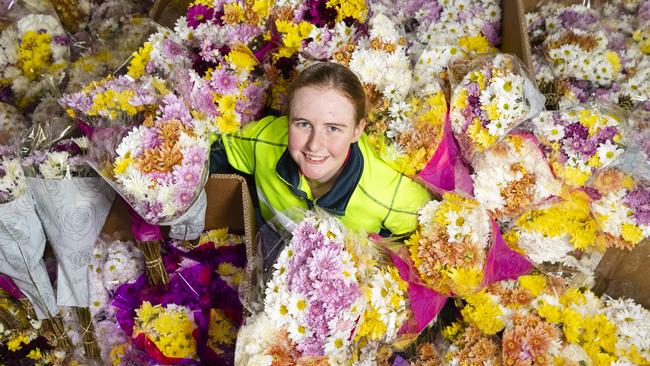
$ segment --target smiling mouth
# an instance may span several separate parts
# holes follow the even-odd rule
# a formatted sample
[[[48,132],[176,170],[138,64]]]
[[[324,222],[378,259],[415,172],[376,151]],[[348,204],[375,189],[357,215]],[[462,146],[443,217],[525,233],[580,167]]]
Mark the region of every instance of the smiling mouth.
[[[324,162],[327,158],[327,157],[316,156],[305,153],[303,153],[304,156],[307,161],[311,163],[320,163]]]

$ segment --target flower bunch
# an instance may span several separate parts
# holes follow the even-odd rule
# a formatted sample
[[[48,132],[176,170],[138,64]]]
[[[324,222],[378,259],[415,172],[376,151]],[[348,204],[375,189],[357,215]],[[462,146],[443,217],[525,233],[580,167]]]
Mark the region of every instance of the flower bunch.
[[[483,0],[471,3],[465,0],[441,1],[407,0],[402,15],[406,24],[411,24],[414,41],[424,45],[443,45],[456,46],[462,44],[481,44],[481,47],[497,47],[501,38],[501,10],[500,3],[492,0]]]
[[[611,110],[596,106],[592,107],[588,106],[578,106],[564,110],[540,113],[537,117],[532,119],[532,126],[538,136],[555,175],[561,179],[570,186],[577,187],[584,185],[596,171],[612,164],[624,151],[622,123],[622,119]]]
[[[161,103],[161,99],[170,93],[166,86],[164,81],[156,77],[145,76],[137,80],[127,76],[113,77],[109,75],[101,81],[89,84],[82,90],[78,92],[64,95],[60,100],[61,105],[65,107],[68,114],[73,118],[80,118],[90,125],[99,126],[110,125],[114,123],[129,124],[136,122],[141,122],[145,119],[145,115],[152,115]]]
[[[594,179],[593,186],[599,193],[592,203],[592,209],[596,219],[600,225],[604,235],[600,239],[608,247],[616,247],[629,249],[650,236],[650,210],[648,206],[650,202],[650,185],[641,181],[637,181],[631,176],[614,169],[601,171]]]
[[[337,364],[343,364],[371,362],[377,358],[383,346],[391,344],[397,340],[398,331],[407,319],[407,307],[406,284],[399,276],[395,268],[378,266],[378,258],[367,239],[360,238],[348,233],[339,221],[333,218],[314,215],[304,219],[294,230],[291,242],[281,253],[274,267],[274,272],[265,289],[264,311],[248,319],[238,338],[236,364],[255,364],[264,360],[283,360],[287,362],[303,362],[319,360]]]
[[[102,310],[114,312],[114,308],[105,305],[109,303],[109,293],[113,292],[119,286],[126,283],[133,283],[144,271],[144,262],[142,253],[138,250],[134,243],[128,241],[114,240],[108,237],[104,237],[100,236],[97,241],[93,250],[93,256],[89,265],[90,289],[90,307],[91,311],[94,315]]]
[[[576,270],[576,275],[583,274],[586,278],[577,277],[576,281],[582,281],[591,282],[594,269],[600,258],[601,249],[598,245],[597,239],[599,232],[599,226],[591,211],[590,199],[584,192],[576,191],[562,194],[562,199],[558,201],[549,201],[539,206],[531,208],[521,216],[515,220],[511,228],[503,237],[511,247],[522,252],[535,264],[540,265],[545,263],[556,264],[563,264],[568,272],[570,267]],[[573,256],[578,252],[583,252],[583,255]]]
[[[478,152],[482,152],[489,148],[502,138],[513,128],[525,120],[537,114],[543,107],[542,98],[534,88],[530,80],[517,60],[512,56],[504,54],[498,54],[494,56],[481,58],[469,65],[468,72],[454,89],[451,101],[450,112],[450,118],[452,129],[458,140],[465,156],[470,159]]]
[[[19,111],[12,105],[0,102],[0,145],[11,145],[17,142],[20,137],[20,134],[28,127],[25,119]]]
[[[196,357],[196,342],[192,334],[195,328],[193,316],[192,312],[186,307],[181,305],[169,304],[165,306],[159,304],[155,306],[145,300],[136,311],[137,316],[134,320],[133,337],[143,334],[156,345],[156,346],[164,356],[172,358],[189,358],[191,359]]]
[[[164,98],[159,111],[160,115],[156,119],[148,118],[142,125],[126,129],[126,133],[115,147],[115,157],[109,161],[93,161],[100,173],[114,183],[142,217],[150,223],[158,223],[172,219],[185,212],[194,201],[207,179],[207,165],[209,142],[207,136],[201,135],[183,100],[173,95],[169,95]]]
[[[600,85],[608,85],[620,78],[621,62],[619,55],[607,47],[607,35],[603,32],[590,32],[577,29],[567,29],[548,36],[544,44],[555,75],[564,78],[573,78],[583,80],[587,80]]]
[[[433,155],[440,139],[446,111],[446,102],[444,94],[439,84],[435,83],[417,91],[411,91],[411,68],[403,38],[399,34],[395,24],[387,17],[381,13],[373,15],[369,22],[370,29],[369,36],[360,39],[349,60],[349,66],[359,77],[369,95],[370,105],[366,131],[371,142],[382,158],[397,170],[406,174],[414,174],[421,170]]]
[[[465,304],[461,311],[462,321],[488,335],[494,335],[503,330],[511,321],[516,310],[529,305],[534,298],[547,291],[548,286],[546,278],[541,275],[526,275],[513,280],[500,281],[490,285],[481,291],[464,298]],[[450,327],[445,333],[453,332],[454,327]]]
[[[441,201],[431,201],[420,210],[418,222],[418,230],[407,241],[411,257],[421,278],[427,286],[443,294],[454,294],[458,296],[465,296],[478,290],[483,278],[483,272],[488,246],[490,242],[490,226],[487,214],[477,201],[452,193],[446,193]]]
[[[519,216],[532,205],[536,205],[546,199],[559,194],[562,186],[555,178],[547,162],[534,137],[527,134],[510,134],[475,160],[473,166],[474,170],[473,179],[475,197],[490,213],[499,222],[506,223]]]
[[[284,329],[287,333],[288,338],[295,346],[295,350],[305,356],[322,356],[341,361],[346,359],[357,319],[363,314],[363,298],[360,287],[356,279],[357,268],[350,253],[345,250],[344,229],[340,223],[329,217],[323,220],[307,218],[293,232],[293,237],[287,248],[283,250],[274,266],[275,270],[266,288],[265,309],[277,330]]]
[[[59,20],[55,15],[43,14],[31,14],[21,17],[11,26],[4,29],[0,35],[0,78],[2,85],[10,87],[19,108],[25,108],[44,94],[57,88],[64,78],[69,56],[69,41]]]
[[[28,176],[46,179],[69,179],[75,177],[84,177],[91,176],[95,173],[87,164],[84,157],[89,147],[89,140],[85,137],[62,139],[52,146],[47,151],[43,150],[36,150],[23,159],[21,163],[25,172]]]
[[[20,164],[20,159],[13,157],[0,145],[0,204],[10,202],[21,196],[26,192],[27,188],[26,182],[23,170]]]

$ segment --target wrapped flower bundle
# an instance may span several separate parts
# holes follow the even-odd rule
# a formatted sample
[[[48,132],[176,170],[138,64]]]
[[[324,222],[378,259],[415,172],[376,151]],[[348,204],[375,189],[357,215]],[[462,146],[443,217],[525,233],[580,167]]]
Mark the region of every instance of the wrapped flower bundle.
[[[8,203],[22,196],[27,190],[26,182],[23,170],[20,164],[20,160],[12,155],[7,147],[0,146],[0,204]]]
[[[369,37],[361,39],[352,53],[348,65],[360,78],[369,96],[371,106],[366,129],[370,141],[381,157],[398,171],[412,175],[422,170],[433,155],[440,141],[447,107],[444,93],[437,81],[416,92],[411,90],[411,69],[403,39],[399,34],[395,25],[384,14],[376,14],[369,20],[370,30]]]
[[[556,180],[534,136],[530,134],[519,133],[508,135],[502,140],[475,160],[473,165],[474,171],[473,177],[475,197],[490,213],[496,220],[502,223],[507,223],[523,214],[531,205],[535,205],[553,196],[559,195],[561,188],[560,182]]]
[[[195,249],[189,250],[171,242],[167,244],[168,254],[163,258],[169,275],[169,285],[165,288],[147,286],[146,278],[142,275],[134,282],[121,284],[115,291],[111,305],[117,309],[115,316],[120,327],[131,339],[135,347],[146,353],[145,361],[169,364],[193,364],[197,363],[232,364],[235,350],[235,337],[242,319],[242,306],[238,298],[237,290],[231,287],[221,273],[228,277],[236,268],[241,272],[246,260],[244,244],[229,241],[238,237],[228,235],[226,229],[204,233]],[[139,362],[126,354],[121,362]]]
[[[466,65],[459,65],[452,71],[464,75],[458,84],[454,87],[451,100],[450,113],[451,126],[466,159],[471,161],[476,153],[481,153],[495,144],[511,130],[525,120],[538,114],[544,108],[543,98],[535,88],[519,61],[512,56],[504,54],[482,56]]]
[[[389,345],[396,340],[397,333],[407,317],[406,283],[401,280],[395,269],[377,267],[367,240],[349,237],[339,220],[327,217],[309,216],[300,223],[293,232],[293,239],[280,254],[271,278],[267,284],[263,311],[249,318],[239,334],[235,364],[249,365],[280,360],[284,364],[307,362],[327,362],[331,364],[354,364],[374,361],[381,345]]]
[[[599,238],[605,246],[623,248],[630,250],[638,243],[650,237],[650,212],[648,208],[650,203],[650,185],[645,181],[638,181],[631,176],[614,169],[601,171],[595,178],[592,185],[597,192],[592,203],[593,213],[603,232],[603,236]]]
[[[540,113],[540,115],[532,119],[531,124],[538,136],[555,175],[571,187],[579,187],[585,184],[597,170],[611,165],[625,150],[623,118],[616,114],[616,110],[596,105],[582,105],[564,110]]]
[[[129,124],[140,123],[155,112],[163,97],[170,93],[166,87],[164,81],[156,77],[145,76],[139,79],[135,79],[128,76],[115,77],[109,76],[102,80],[89,84],[83,90],[70,94],[64,95],[60,100],[61,105],[65,107],[71,117],[80,119],[91,126],[104,127],[116,124]]]
[[[69,61],[69,40],[54,10],[43,4],[38,5],[29,3],[25,1],[20,1],[16,4],[10,3],[0,5],[6,17],[12,24],[1,31],[0,39],[0,87],[10,89],[12,98],[19,108],[26,108],[45,94],[56,90],[63,81],[65,76],[65,70]]]
[[[549,264],[564,266],[561,270],[570,275],[575,275],[574,281],[579,285],[583,283],[590,284],[593,280],[593,270],[602,256],[603,247],[598,243],[599,226],[592,214],[590,204],[591,198],[581,191],[562,193],[562,198],[558,200],[550,200],[530,209],[514,221],[504,238],[511,247],[523,253],[536,265]]]
[[[483,280],[483,272],[487,253],[490,243],[490,222],[487,214],[477,201],[452,193],[445,193],[441,201],[431,201],[420,210],[418,230],[411,236],[407,242],[411,258],[422,280],[426,286],[442,294],[454,294],[458,296],[465,296],[478,290]]]

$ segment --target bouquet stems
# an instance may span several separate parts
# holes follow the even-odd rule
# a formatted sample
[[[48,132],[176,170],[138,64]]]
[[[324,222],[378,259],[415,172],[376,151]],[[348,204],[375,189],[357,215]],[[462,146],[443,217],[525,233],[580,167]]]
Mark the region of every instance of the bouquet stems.
[[[147,274],[149,284],[154,285],[166,285],[169,281],[168,275],[164,266],[160,251],[161,243],[160,241],[136,241],[140,249],[144,254]]]
[[[47,339],[53,338],[53,343],[56,347],[60,347],[66,350],[70,350],[74,347],[66,332],[61,317],[58,315],[48,319],[44,323],[44,330],[51,336],[45,335]]]
[[[76,307],[76,315],[81,327],[82,331],[84,350],[86,357],[90,359],[101,360],[99,347],[94,331],[94,327],[91,320],[92,316],[88,308],[86,307]]]
[[[24,297],[19,299],[19,301],[23,307],[29,319],[37,319],[37,317],[33,306],[30,301],[27,297]]]

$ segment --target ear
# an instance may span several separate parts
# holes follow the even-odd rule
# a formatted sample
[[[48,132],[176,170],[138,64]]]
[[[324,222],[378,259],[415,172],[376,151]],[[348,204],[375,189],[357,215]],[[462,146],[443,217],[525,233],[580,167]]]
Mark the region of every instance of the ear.
[[[366,120],[365,119],[361,119],[354,129],[353,142],[357,142],[363,133],[366,124]]]

